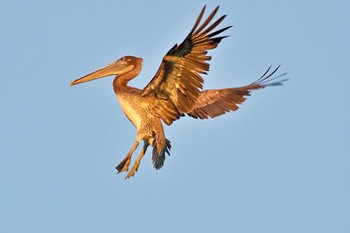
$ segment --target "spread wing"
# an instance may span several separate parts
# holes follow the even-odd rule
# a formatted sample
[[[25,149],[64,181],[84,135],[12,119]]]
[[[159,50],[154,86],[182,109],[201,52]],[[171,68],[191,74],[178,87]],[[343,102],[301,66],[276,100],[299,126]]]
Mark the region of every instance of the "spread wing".
[[[271,78],[274,73],[278,70],[279,66],[269,74],[271,67],[256,81],[246,86],[234,88],[219,89],[207,90],[202,91],[196,101],[191,110],[187,114],[192,117],[197,118],[203,119],[212,118],[216,117],[231,111],[235,111],[239,109],[238,104],[242,104],[246,100],[246,96],[250,96],[252,90],[264,88],[268,86],[276,86],[281,85],[288,79],[273,81],[285,75],[285,73],[276,77]]]
[[[225,17],[225,15],[221,17],[210,25],[211,22],[217,12],[219,7],[216,8],[200,26],[199,25],[205,10],[204,6],[191,31],[182,43],[171,48],[163,58],[162,62],[157,72],[149,84],[141,91],[141,96],[154,98],[153,112],[163,120],[168,125],[185,113],[189,112],[193,107],[196,102],[202,88],[204,81],[200,74],[205,74],[209,69],[209,65],[207,62],[212,58],[206,54],[208,50],[216,48],[220,42],[225,36],[216,36],[232,26],[213,31],[222,21]]]

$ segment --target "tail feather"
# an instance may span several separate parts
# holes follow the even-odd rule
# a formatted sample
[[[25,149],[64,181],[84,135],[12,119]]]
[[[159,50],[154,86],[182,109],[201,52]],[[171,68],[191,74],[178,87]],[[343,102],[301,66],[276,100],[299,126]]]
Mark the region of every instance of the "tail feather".
[[[154,145],[153,148],[152,161],[153,159],[153,165],[156,170],[157,170],[164,166],[163,165],[165,160],[165,154],[166,154],[170,155],[171,145],[170,141],[167,138],[166,140],[166,144],[163,150],[159,154],[158,151],[157,144]]]

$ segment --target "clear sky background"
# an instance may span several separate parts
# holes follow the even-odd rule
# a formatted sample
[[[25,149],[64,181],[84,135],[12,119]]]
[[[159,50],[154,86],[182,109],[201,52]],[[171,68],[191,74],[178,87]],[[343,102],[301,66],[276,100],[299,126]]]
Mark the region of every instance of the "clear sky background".
[[[0,0],[0,7],[0,194],[0,233],[125,232],[226,232],[307,233],[350,232],[350,120],[349,95],[350,77],[350,4],[348,0],[292,1],[187,1],[66,1],[34,1]],[[255,91],[239,111],[214,119],[204,121],[184,118],[165,128],[166,135],[172,142],[171,156],[167,157],[164,168],[156,172],[151,165],[151,152],[146,153],[136,177],[124,181],[125,174],[117,174],[115,167],[134,143],[136,130],[123,114],[111,86],[112,77],[72,87],[68,86],[70,82],[125,55],[144,57],[144,67],[139,77],[129,84],[141,88],[149,82],[158,68],[163,56],[174,44],[182,41],[190,30],[204,4],[207,4],[207,13],[220,4],[219,15],[228,14],[222,26],[235,25],[226,33],[231,36],[223,40],[219,47],[210,53],[213,57],[209,74],[206,78],[206,88],[230,87],[244,85],[256,80],[271,65],[282,64],[280,73],[287,72],[289,80],[284,86]]]

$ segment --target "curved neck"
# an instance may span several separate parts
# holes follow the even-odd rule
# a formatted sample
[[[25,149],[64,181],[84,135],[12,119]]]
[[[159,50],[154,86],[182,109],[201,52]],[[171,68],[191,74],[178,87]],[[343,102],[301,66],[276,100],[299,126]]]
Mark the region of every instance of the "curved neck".
[[[136,77],[140,72],[142,67],[142,60],[137,60],[133,63],[134,67],[131,71],[130,71],[126,73],[116,76],[113,82],[113,86],[115,93],[119,89],[127,86],[129,81]]]

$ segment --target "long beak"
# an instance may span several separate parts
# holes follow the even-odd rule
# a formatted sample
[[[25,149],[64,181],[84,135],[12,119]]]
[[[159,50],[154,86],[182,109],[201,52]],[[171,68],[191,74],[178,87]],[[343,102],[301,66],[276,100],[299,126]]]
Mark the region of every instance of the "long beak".
[[[104,67],[85,76],[81,78],[77,79],[70,83],[71,86],[82,83],[91,81],[97,79],[112,75],[117,75],[122,74],[128,72],[133,69],[134,66],[129,64],[122,60],[118,60],[118,61],[112,63]]]

